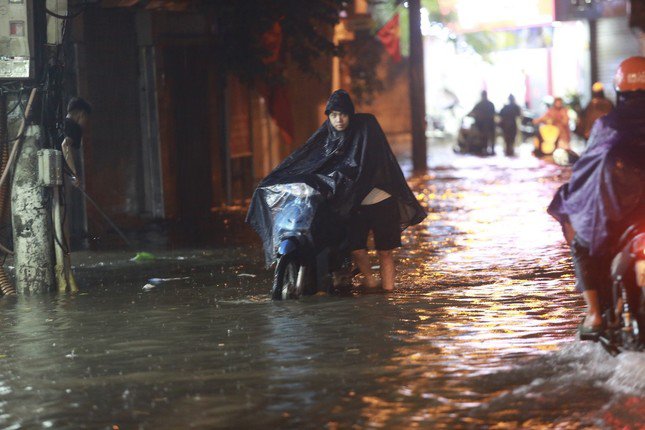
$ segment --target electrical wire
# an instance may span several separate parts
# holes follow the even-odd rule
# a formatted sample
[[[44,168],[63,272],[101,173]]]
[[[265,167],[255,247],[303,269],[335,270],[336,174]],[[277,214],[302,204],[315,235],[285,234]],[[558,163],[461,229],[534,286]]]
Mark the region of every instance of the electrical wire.
[[[15,296],[16,292],[15,288],[9,279],[5,271],[3,266],[0,266],[0,292],[5,296]]]
[[[0,87],[0,94],[17,94],[17,101],[6,112],[7,117],[20,108],[22,122],[17,136],[12,139],[7,138],[1,143],[7,147],[12,143],[14,144],[4,169],[0,177],[0,188],[9,175],[15,161],[17,152],[26,133],[27,126],[31,116],[31,108],[37,87],[43,94],[42,111],[42,116],[44,135],[48,142],[55,138],[55,132],[58,128],[57,124],[62,121],[62,105],[64,96],[63,91],[62,78],[64,66],[64,53],[62,48],[68,37],[68,22],[85,12],[91,3],[86,0],[79,5],[80,9],[72,14],[68,8],[66,16],[54,12],[45,7],[45,13],[63,21],[61,28],[62,38],[62,43],[57,46],[53,59],[53,63],[47,69],[43,81],[36,87],[26,88],[21,81],[12,81],[3,83]],[[0,264],[0,295],[15,295],[16,291],[3,268]],[[54,240],[68,256],[70,251],[68,246],[64,246],[62,242],[67,243],[64,231],[61,239],[54,231]],[[3,261],[12,251],[0,243],[0,250],[4,252]],[[26,106],[22,96],[25,90],[30,91],[29,99]],[[51,192],[46,206],[51,208]],[[66,210],[64,206],[63,223],[66,216]],[[62,204],[64,204],[64,197],[61,193]],[[60,189],[64,194],[64,187]]]
[[[84,1],[82,5],[78,5],[82,9],[70,15],[68,10],[67,15],[62,15],[54,12],[46,8],[45,7],[45,12],[49,15],[61,20],[67,21],[73,19],[77,17],[86,11],[90,4],[92,4],[87,1]]]

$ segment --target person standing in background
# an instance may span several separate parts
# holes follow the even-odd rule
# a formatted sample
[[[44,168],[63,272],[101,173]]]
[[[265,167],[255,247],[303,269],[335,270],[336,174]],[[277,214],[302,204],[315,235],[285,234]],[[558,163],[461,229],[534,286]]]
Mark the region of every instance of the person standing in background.
[[[603,84],[599,82],[595,82],[592,87],[592,97],[589,103],[583,110],[576,129],[577,134],[587,140],[589,139],[593,125],[597,119],[609,113],[614,107],[613,103],[605,96]]]
[[[501,110],[499,114],[500,118],[500,126],[502,130],[505,143],[505,156],[514,156],[514,144],[517,134],[518,129],[517,124],[517,120],[522,114],[520,106],[516,103],[515,98],[511,93],[508,98],[508,102]]]

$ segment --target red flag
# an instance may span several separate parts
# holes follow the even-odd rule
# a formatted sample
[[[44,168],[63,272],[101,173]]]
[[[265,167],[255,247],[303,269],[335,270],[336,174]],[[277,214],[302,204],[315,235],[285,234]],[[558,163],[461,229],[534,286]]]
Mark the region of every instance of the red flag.
[[[377,33],[378,37],[391,57],[397,62],[401,61],[400,37],[399,16],[397,12]]]
[[[262,85],[260,91],[267,101],[267,105],[270,116],[274,119],[287,145],[291,145],[294,135],[294,125],[291,110],[291,104],[288,95],[288,89],[286,85],[282,84],[273,84],[271,85]],[[266,50],[268,55],[263,59],[264,64],[274,68],[277,72],[281,72],[283,66],[280,60],[283,55],[282,44],[283,38],[281,24],[277,22],[261,37],[261,43]]]

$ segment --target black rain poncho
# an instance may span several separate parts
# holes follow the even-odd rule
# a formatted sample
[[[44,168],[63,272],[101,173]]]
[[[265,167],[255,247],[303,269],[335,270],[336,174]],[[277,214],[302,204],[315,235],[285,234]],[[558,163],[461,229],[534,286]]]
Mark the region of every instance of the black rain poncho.
[[[281,239],[274,227],[275,216],[287,206],[295,204],[306,205],[315,204],[317,200],[325,200],[334,216],[327,217],[328,229],[339,229],[348,218],[353,209],[357,208],[369,192],[376,187],[387,192],[397,199],[399,211],[399,219],[401,230],[420,222],[426,217],[426,213],[409,188],[399,165],[376,118],[370,114],[356,114],[351,116],[349,128],[343,132],[336,131],[327,119],[304,145],[289,156],[260,183],[253,195],[246,220],[262,238],[267,267],[275,261],[277,245]],[[303,183],[309,185],[316,193],[301,192],[298,199],[288,198],[280,185]]]

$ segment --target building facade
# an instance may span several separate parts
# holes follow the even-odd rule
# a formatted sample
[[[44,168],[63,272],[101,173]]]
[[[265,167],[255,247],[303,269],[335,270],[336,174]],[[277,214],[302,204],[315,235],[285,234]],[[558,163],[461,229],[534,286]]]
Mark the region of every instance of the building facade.
[[[91,7],[71,22],[69,81],[78,95],[87,99],[93,105],[92,127],[85,139],[82,157],[85,181],[88,192],[118,224],[134,230],[158,221],[208,228],[213,216],[232,207],[243,211],[256,183],[319,126],[331,83],[330,78],[309,76],[289,65],[287,92],[291,103],[286,106],[294,122],[293,137],[286,139],[267,109],[267,100],[252,85],[244,84],[235,76],[225,73],[214,48],[215,38],[206,14],[161,7],[153,10],[127,6],[129,2],[113,2],[115,7]],[[85,228],[93,235],[100,234],[108,227],[98,219],[92,207],[87,207],[87,214],[79,213],[73,220],[75,236],[82,235]],[[331,59],[322,59],[321,70],[330,70]]]

